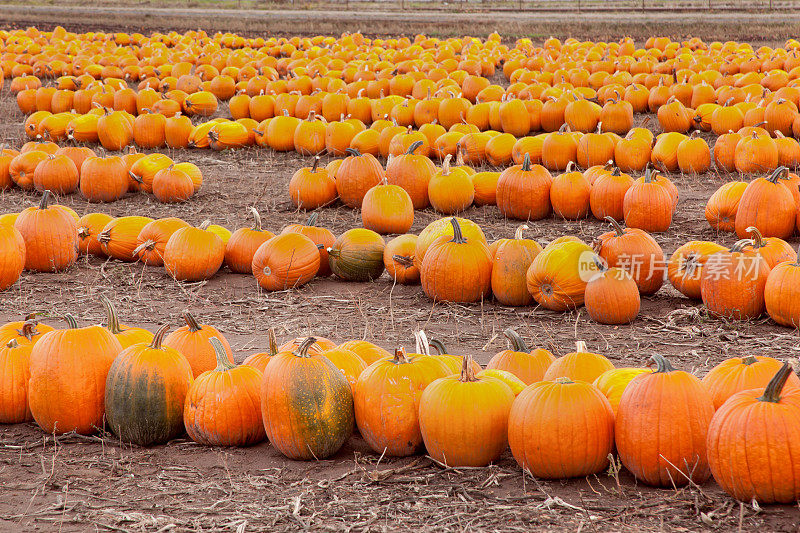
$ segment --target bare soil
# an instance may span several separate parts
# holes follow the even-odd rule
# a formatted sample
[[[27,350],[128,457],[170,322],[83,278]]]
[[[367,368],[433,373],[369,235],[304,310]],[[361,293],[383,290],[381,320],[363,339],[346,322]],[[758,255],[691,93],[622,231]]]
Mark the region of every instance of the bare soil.
[[[150,449],[124,447],[111,436],[51,438],[31,424],[0,427],[0,530],[119,531],[385,530],[410,529],[547,530],[796,530],[800,520],[798,507],[739,505],[712,483],[675,490],[656,490],[638,484],[623,470],[585,479],[543,482],[524,476],[508,452],[496,466],[482,469],[451,469],[420,456],[402,459],[378,458],[356,434],[334,459],[310,463],[289,462],[267,443],[246,449],[205,448],[182,439]],[[654,352],[668,356],[675,366],[701,375],[725,358],[755,353],[797,359],[799,334],[768,321],[732,322],[709,317],[703,308],[665,285],[654,297],[644,298],[639,319],[630,326],[610,327],[593,323],[583,311],[559,314],[533,307],[514,309],[486,302],[480,305],[432,304],[418,287],[395,286],[386,276],[372,283],[350,283],[321,278],[298,290],[265,294],[251,277],[223,271],[207,282],[181,285],[160,269],[91,258],[60,274],[24,274],[19,283],[0,295],[0,322],[15,320],[34,309],[56,317],[70,311],[86,324],[102,320],[101,294],[115,301],[124,322],[153,329],[164,323],[180,326],[180,311],[187,309],[221,330],[231,342],[238,361],[267,347],[266,330],[274,326],[280,341],[303,335],[322,335],[338,342],[363,337],[384,347],[413,346],[411,333],[419,328],[444,341],[453,353],[471,354],[482,364],[504,347],[503,329],[514,326],[532,346],[548,348],[558,356],[573,350],[575,340],[586,340],[590,349],[606,355],[618,366],[644,366]],[[232,229],[250,224],[247,206],[255,206],[272,232],[308,216],[293,209],[288,197],[288,178],[306,161],[294,153],[280,154],[261,148],[219,153],[203,150],[169,152],[175,160],[196,162],[206,179],[200,193],[183,205],[164,205],[141,193],[107,205],[90,205],[77,194],[58,199],[81,214],[100,211],[115,215],[178,216],[195,225],[207,219]],[[710,230],[702,214],[706,199],[732,175],[709,174],[698,177],[670,175],[680,189],[680,200],[672,228],[656,238],[668,255],[687,240],[703,239],[732,244],[734,237]],[[609,228],[597,221],[566,222],[552,218],[530,224],[530,234],[542,243],[572,233],[589,241]],[[22,116],[7,89],[0,93],[0,141],[19,147],[23,143]],[[495,207],[472,208],[464,215],[482,225],[490,240],[511,236],[518,223],[502,218]],[[338,234],[361,224],[359,212],[339,206],[321,210],[318,221]],[[20,210],[38,201],[37,195],[13,189],[0,194],[0,213]],[[412,232],[417,233],[438,216],[431,210],[417,212]]]

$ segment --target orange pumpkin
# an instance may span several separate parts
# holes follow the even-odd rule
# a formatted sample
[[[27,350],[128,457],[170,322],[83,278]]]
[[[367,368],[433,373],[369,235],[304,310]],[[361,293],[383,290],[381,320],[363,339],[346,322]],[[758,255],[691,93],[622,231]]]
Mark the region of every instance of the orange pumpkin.
[[[285,290],[302,286],[312,280],[318,272],[320,263],[320,256],[316,244],[307,236],[297,233],[283,233],[262,243],[254,253],[251,265],[251,271],[262,288],[266,290]]]
[[[198,323],[192,314],[187,311],[182,314],[186,325],[170,333],[163,341],[163,346],[176,350],[185,356],[191,367],[192,373],[195,378],[204,372],[215,368],[217,359],[215,350],[210,342],[210,338],[216,338],[223,344],[229,360],[233,364],[233,356],[229,343],[219,330],[212,326]]]

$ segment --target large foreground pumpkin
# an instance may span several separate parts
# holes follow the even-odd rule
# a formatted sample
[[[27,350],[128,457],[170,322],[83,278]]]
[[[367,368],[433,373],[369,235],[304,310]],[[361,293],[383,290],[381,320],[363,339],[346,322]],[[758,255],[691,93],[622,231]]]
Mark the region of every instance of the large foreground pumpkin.
[[[617,414],[615,431],[616,443],[621,462],[636,478],[649,485],[664,487],[676,487],[705,481],[710,475],[706,451],[706,439],[710,422],[714,412],[712,400],[698,378],[684,371],[676,371],[661,355],[654,355],[657,368],[654,372],[637,376],[629,383],[622,396]]]
[[[224,345],[217,338],[213,337],[209,340],[217,356],[217,367],[202,374],[193,382],[186,396],[183,419],[188,434],[192,440],[201,444],[213,446],[248,446],[262,441],[265,437],[260,408],[260,388],[263,377],[262,372],[252,366],[244,364],[237,366],[229,361]]]
[[[748,390],[736,394],[730,399],[714,414],[708,432],[708,456],[710,468],[715,480],[724,490],[740,501],[748,503],[755,500],[763,504],[779,503],[794,504],[800,497],[800,464],[796,461],[800,454],[800,389],[784,387],[788,378],[795,375],[790,366],[785,362],[783,366],[774,376],[765,389]]]
[[[407,456],[416,453],[421,447],[423,442],[418,417],[420,399],[425,388],[433,381],[449,374],[449,369],[439,360],[433,357],[415,354],[406,355],[403,349],[399,348],[395,352],[394,357],[380,360],[374,363],[361,373],[356,383],[354,391],[355,419],[360,432],[367,443],[376,453],[385,453],[390,456]]]
[[[428,385],[420,398],[419,418],[421,431],[428,454],[436,460],[449,466],[486,466],[499,458],[508,445],[508,417],[515,395],[503,381],[490,377],[476,378],[472,364],[472,358],[468,356],[463,359],[462,373],[441,378]]]
[[[509,416],[509,445],[518,464],[537,478],[553,479],[585,476],[601,472],[607,467],[614,443],[614,416],[609,402],[601,392],[589,383],[572,381],[567,378],[559,378],[555,381],[544,381],[528,386],[515,400]]]
[[[31,354],[29,392],[29,405],[35,421],[47,433],[63,434],[73,431],[82,434],[91,434],[103,427],[105,408],[104,402],[106,378],[113,361],[122,350],[120,343],[111,332],[99,325],[79,328],[73,316],[66,315],[67,329],[49,331],[35,344]]]
[[[274,356],[265,369],[261,391],[261,409],[266,434],[272,444],[288,458],[301,460],[322,459],[335,455],[353,432],[355,422],[352,393],[346,378],[325,355],[316,354],[312,355],[307,350],[317,340],[310,336],[294,351],[282,352]]]
[[[150,344],[141,343],[131,346],[120,353],[112,365],[107,377],[105,402],[106,420],[112,432],[123,442],[147,446],[166,442],[184,433],[183,414],[184,402],[193,379],[191,366],[183,354],[174,349],[161,345],[169,325],[164,325],[156,334]]]

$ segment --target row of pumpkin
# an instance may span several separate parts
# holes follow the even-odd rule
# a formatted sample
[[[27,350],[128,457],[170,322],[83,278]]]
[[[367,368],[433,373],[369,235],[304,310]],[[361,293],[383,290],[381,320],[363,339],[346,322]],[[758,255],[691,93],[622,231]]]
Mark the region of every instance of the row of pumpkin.
[[[80,219],[64,206],[50,205],[47,191],[40,205],[0,219],[2,270],[1,289],[14,284],[24,269],[49,272],[70,268],[80,253],[163,267],[177,281],[201,281],[213,277],[225,263],[232,272],[252,274],[264,290],[285,290],[300,287],[317,277],[333,274],[343,281],[371,281],[380,278],[385,269],[398,284],[421,284],[425,294],[434,301],[479,302],[493,294],[500,304],[522,306],[535,302],[546,309],[560,312],[584,306],[595,321],[606,324],[622,324],[634,321],[640,309],[640,294],[655,295],[666,277],[676,289],[691,299],[701,299],[712,314],[735,319],[754,319],[766,311],[779,324],[791,327],[800,326],[800,264],[793,248],[779,237],[763,237],[756,227],[746,228],[752,239],[743,239],[730,248],[706,241],[691,241],[678,248],[667,263],[662,248],[650,234],[638,228],[622,228],[611,216],[606,218],[614,229],[599,236],[591,247],[576,237],[560,237],[543,249],[535,240],[523,238],[521,226],[513,239],[501,239],[489,245],[480,226],[466,219],[442,218],[428,225],[419,235],[403,234],[386,243],[380,235],[366,228],[353,228],[336,237],[326,228],[317,227],[315,212],[306,225],[292,224],[277,235],[263,228],[254,208],[255,226],[230,232],[207,222],[196,228],[177,218],[154,219],[138,216],[113,217],[93,212]]]
[[[129,192],[152,193],[158,201],[169,203],[185,201],[199,191],[203,182],[202,172],[195,164],[188,162],[175,162],[169,156],[160,153],[146,154],[137,152],[133,149],[123,156],[98,156],[91,148],[78,146],[59,146],[52,142],[40,142],[30,141],[22,146],[19,151],[9,148],[0,148],[0,191],[16,186],[24,190],[49,191],[55,194],[68,194],[78,191],[90,202],[112,202],[120,199]]]
[[[513,330],[505,331],[513,346],[495,355],[484,371],[470,356],[430,355],[423,332],[417,332],[417,353],[407,354],[399,347],[393,356],[367,341],[350,341],[340,346],[312,337],[293,339],[278,349],[271,333],[269,351],[250,356],[242,365],[235,365],[223,334],[185,314],[187,325],[166,336],[169,326],[162,326],[155,335],[143,329],[120,326],[109,300],[109,326],[79,327],[74,317],[66,315],[68,329],[53,329],[32,319],[0,326],[0,421],[7,424],[34,420],[47,434],[92,434],[106,427],[122,442],[148,446],[163,443],[186,434],[200,444],[219,446],[250,446],[265,439],[291,460],[321,460],[335,455],[356,429],[376,454],[403,457],[425,450],[433,459],[449,466],[484,466],[498,460],[509,446],[519,466],[538,478],[553,479],[597,475],[606,469],[615,450],[622,464],[640,481],[658,487],[676,487],[704,482],[711,476],[738,500],[788,504],[800,498],[797,470],[784,463],[797,455],[800,429],[800,382],[789,365],[762,355],[724,360],[701,380],[687,372],[675,370],[661,354],[652,356],[657,369],[617,368],[603,355],[588,352],[584,343],[578,341],[576,351],[555,359],[548,350],[529,350]]]

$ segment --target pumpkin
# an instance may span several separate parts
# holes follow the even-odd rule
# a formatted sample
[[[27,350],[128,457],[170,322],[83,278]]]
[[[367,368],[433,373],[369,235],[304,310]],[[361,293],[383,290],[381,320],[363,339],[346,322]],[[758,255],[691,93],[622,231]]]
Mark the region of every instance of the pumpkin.
[[[429,181],[427,194],[430,204],[437,212],[447,215],[451,215],[464,211],[472,204],[474,197],[474,188],[470,174],[460,167],[451,168],[450,163],[451,155],[447,154],[440,170],[432,175]]]
[[[252,228],[240,228],[234,231],[225,246],[225,263],[231,271],[238,273],[252,273],[253,257],[260,246],[267,241],[274,237],[273,233],[262,228],[262,223],[260,215],[253,206],[250,209],[254,219],[254,224]]]
[[[414,260],[414,256],[417,244],[417,236],[412,234],[407,234],[396,237],[388,242],[384,249],[383,256],[384,266],[388,274],[398,283],[406,285],[417,284],[420,280],[420,274],[419,267]]]
[[[414,206],[408,193],[401,186],[388,184],[386,176],[384,176],[381,183],[368,190],[363,199],[361,209],[361,216],[364,227],[380,234],[402,234],[407,232],[412,226],[414,219]]]
[[[621,397],[630,382],[639,375],[650,372],[650,370],[645,368],[635,368],[623,367],[605,371],[596,378],[593,385],[605,395],[610,404],[615,417],[616,418]]]
[[[153,334],[147,330],[142,328],[121,325],[113,303],[105,296],[100,297],[106,312],[107,322],[106,328],[116,337],[123,349],[125,349],[134,344],[147,343],[151,342],[153,338]]]
[[[322,352],[342,373],[348,381],[352,391],[359,376],[367,366],[363,359],[351,350],[340,346]]]
[[[141,232],[153,219],[141,216],[124,216],[110,220],[97,237],[101,249],[104,254],[110,257],[121,261],[130,262],[136,261],[137,257],[135,251],[138,245],[138,236]]]
[[[590,199],[591,185],[584,174],[574,169],[574,163],[570,162],[566,168],[566,172],[558,175],[553,179],[550,191],[550,201],[555,215],[568,220],[578,220],[587,217],[590,211]]]
[[[348,156],[343,161],[335,173],[336,186],[339,197],[346,206],[353,208],[360,208],[367,191],[376,185],[380,184],[384,174],[383,168],[378,160],[371,154],[362,154],[351,148],[347,149]]]
[[[261,389],[261,409],[266,434],[273,446],[286,456],[297,460],[324,459],[337,453],[353,431],[355,423],[352,392],[346,378],[327,357],[320,354],[309,355],[309,348],[316,340],[312,336],[303,341],[295,351],[283,351],[274,356],[264,373]]]
[[[192,371],[187,359],[177,350],[161,345],[169,325],[161,327],[149,345],[145,343],[135,344],[122,351],[114,360],[108,373],[105,385],[105,404],[106,422],[113,433],[123,442],[146,446],[163,443],[184,434],[183,410],[186,397],[193,380]]]
[[[777,144],[767,135],[760,135],[755,131],[751,134],[742,136],[741,140],[736,144],[734,164],[737,171],[744,174],[755,173],[770,172],[778,166],[779,155]]]
[[[160,171],[174,164],[174,161],[166,155],[156,152],[137,159],[131,166],[128,175],[144,192],[153,193],[153,184],[156,174]]]
[[[523,230],[528,229],[528,225],[521,225],[516,231],[513,239],[501,239],[492,245],[492,263],[491,288],[495,297],[501,305],[520,306],[528,305],[532,301],[532,297],[527,288],[526,279],[527,272],[534,259],[542,250],[541,246],[534,240],[521,238]]]
[[[541,381],[546,371],[556,358],[547,350],[538,348],[530,352],[523,339],[512,328],[507,328],[503,333],[511,344],[511,349],[501,351],[494,355],[486,366],[486,370],[501,370],[509,372],[521,380],[527,385]]]
[[[429,205],[428,188],[430,180],[437,172],[434,164],[427,156],[415,154],[415,151],[422,145],[422,141],[417,141],[409,146],[405,153],[395,156],[387,163],[386,172],[386,180],[388,184],[400,186],[406,191],[411,199],[414,209],[423,209]]]
[[[242,365],[247,365],[257,369],[262,373],[271,360],[273,356],[280,352],[279,351],[275,335],[274,329],[270,328],[268,332],[268,345],[269,343],[268,351],[255,353],[247,357],[242,363]]]
[[[511,389],[515,396],[518,396],[527,386],[522,380],[510,372],[497,369],[485,369],[476,373],[476,377],[480,379],[485,377],[497,379],[501,381]]]
[[[64,316],[69,328],[50,331],[44,335],[34,345],[30,355],[30,377],[28,393],[28,401],[33,418],[46,434],[62,434],[74,431],[80,434],[92,434],[103,427],[105,412],[105,389],[106,379],[113,362],[122,349],[119,342],[110,331],[100,326],[79,328],[74,318],[68,314]]]
[[[477,378],[472,365],[472,357],[466,356],[460,374],[439,378],[428,385],[422,394],[419,405],[419,424],[426,450],[433,459],[451,467],[466,466],[485,466],[498,460],[508,445],[508,422],[510,410],[515,397],[509,386],[497,379],[489,377]]]
[[[446,235],[452,238],[454,232],[451,218],[441,218],[432,222],[421,231],[418,237],[414,257],[415,262],[419,265],[421,265],[428,248],[435,240],[442,236]],[[481,240],[486,243],[485,235],[479,225],[470,220],[462,218],[456,217],[464,237],[471,240]]]
[[[800,260],[782,262],[771,269],[768,276],[764,289],[765,308],[772,319],[780,325],[796,328],[800,325],[800,301],[798,297],[798,282],[800,278]]]
[[[435,301],[472,302],[480,301],[489,294],[491,287],[492,259],[485,242],[478,240],[471,240],[464,237],[457,219],[452,217],[453,237],[442,236],[435,240],[426,251],[420,270],[422,288],[426,295]]]
[[[209,339],[215,336],[224,346],[231,364],[233,362],[233,358],[229,343],[218,329],[212,326],[198,323],[192,314],[187,311],[181,315],[187,324],[171,333],[162,341],[165,347],[175,349],[186,357],[190,365],[195,378],[204,372],[216,367],[216,353]]]
[[[383,359],[373,364],[363,371],[356,382],[353,392],[356,422],[360,433],[369,446],[376,452],[400,457],[415,454],[423,443],[418,416],[421,395],[428,385],[437,379],[445,376],[450,372],[442,363],[434,358],[422,355],[414,355],[407,357],[403,349],[399,348],[395,352],[394,357]]]
[[[735,229],[735,220],[741,198],[748,185],[746,182],[738,181],[733,181],[725,184],[715,191],[709,199],[706,205],[705,212],[705,217],[712,229],[719,231],[733,232]]]
[[[762,257],[770,270],[780,263],[785,262],[793,262],[797,261],[797,255],[793,248],[785,241],[776,237],[764,238],[756,227],[749,227],[745,229],[750,233],[752,244],[752,250]]]
[[[179,218],[173,217],[168,217],[151,221],[142,228],[137,237],[137,245],[132,254],[146,265],[151,266],[163,266],[163,258],[166,245],[173,233],[182,228],[189,227],[188,223]]]
[[[714,407],[710,396],[698,378],[686,372],[676,370],[659,354],[652,356],[657,368],[654,372],[638,375],[628,385],[622,395],[616,417],[615,438],[618,454],[623,465],[639,480],[649,485],[661,487],[677,487],[686,485],[691,482],[699,484],[709,478],[706,441],[710,422],[714,413]]]
[[[780,361],[771,357],[748,355],[749,356],[726,359],[714,367],[702,378],[702,382],[711,397],[715,409],[719,409],[730,397],[742,391],[764,388],[783,365]],[[800,379],[792,372],[787,379],[786,389],[800,387]]]
[[[368,366],[375,362],[392,356],[388,351],[366,340],[352,340],[341,344],[337,347],[343,349],[353,352],[366,363],[367,367]]]
[[[243,364],[238,367],[229,361],[224,347],[218,339],[213,337],[209,340],[216,353],[217,365],[215,369],[204,372],[193,381],[187,393],[183,413],[183,423],[190,438],[194,441],[207,446],[249,446],[265,440],[265,435],[260,408],[260,388],[263,377],[262,372],[250,366]]]
[[[64,209],[56,205],[50,206],[51,195],[50,191],[45,191],[38,206],[27,208],[20,213],[14,223],[14,227],[22,237],[25,247],[24,263],[25,269],[40,272],[55,272],[68,269],[77,259],[77,247],[78,241],[76,220]]]
[[[592,185],[589,196],[590,206],[591,211],[594,217],[601,220],[609,216],[620,221],[624,219],[624,199],[629,189],[634,183],[633,178],[627,174],[621,173],[619,168],[614,168],[612,172],[608,173],[603,173],[597,177]]]
[[[305,224],[293,224],[289,225],[282,230],[282,233],[300,233],[310,238],[317,246],[319,250],[320,260],[320,266],[317,275],[322,277],[330,275],[331,271],[328,258],[327,248],[334,245],[336,238],[330,230],[320,227],[316,225],[317,217],[317,213],[311,213],[308,218]]]
[[[511,218],[526,220],[537,220],[548,217],[551,211],[550,191],[553,180],[549,172],[540,165],[531,165],[530,157],[526,154],[523,164],[513,166],[503,171],[498,179],[496,197],[497,205],[502,215]]]
[[[54,330],[54,328],[45,324],[41,324],[36,319],[37,313],[33,313],[26,316],[23,321],[15,321],[4,324],[0,327],[0,343],[4,344],[12,340],[16,341],[22,345],[32,345],[39,341],[44,334]]]
[[[122,158],[117,156],[105,157],[90,156],[84,161],[80,169],[80,192],[89,202],[111,202],[121,199],[129,189],[129,180],[127,167]]]
[[[314,209],[331,204],[336,201],[337,195],[336,182],[325,167],[319,168],[320,157],[315,156],[313,166],[301,168],[294,173],[289,183],[290,196],[295,207],[308,210]]]
[[[715,253],[706,262],[702,270],[700,286],[703,303],[712,314],[741,320],[759,317],[765,309],[765,286],[769,271],[766,261],[759,255],[752,251],[744,250],[745,246],[752,241],[743,240],[738,242],[728,250]]]
[[[49,155],[48,157],[37,164],[33,176],[33,184],[35,189],[41,192],[48,190],[61,194],[68,194],[77,190],[79,181],[79,174],[78,169],[73,161],[65,155]]]
[[[763,504],[782,503],[794,503],[800,496],[800,478],[792,462],[799,452],[797,436],[800,411],[800,389],[784,387],[789,377],[795,375],[789,363],[785,363],[764,388],[740,392],[720,407],[711,420],[707,440],[709,466],[716,482],[727,492],[742,502],[756,501]]]
[[[384,269],[383,254],[385,245],[381,236],[371,230],[359,228],[355,228],[347,231],[338,237],[332,246],[327,248],[329,264],[332,272],[338,277],[346,281],[373,281],[380,277]]]
[[[528,386],[515,400],[509,415],[508,426],[508,440],[514,458],[523,469],[538,478],[556,479],[586,476],[599,473],[607,468],[614,445],[614,416],[609,402],[603,394],[589,383],[573,381],[567,378],[559,378],[554,381],[544,381]],[[568,434],[573,436],[569,440],[562,437]]]
[[[28,383],[30,376],[30,358],[33,344],[20,344],[15,338],[5,342],[0,348],[0,423],[7,424],[21,423],[33,420],[28,401]]]
[[[558,131],[548,134],[543,141],[542,150],[542,164],[549,170],[565,170],[569,164],[576,162],[577,144],[577,139],[570,130],[569,126],[565,123]]]
[[[594,321],[603,324],[627,324],[633,322],[638,315],[640,307],[640,300],[639,289],[636,282],[628,271],[618,267],[607,268],[598,260],[599,274],[588,282],[585,293],[585,304],[587,312]]]
[[[715,165],[721,170],[727,172],[732,172],[736,171],[735,159],[736,147],[743,136],[733,131],[729,131],[719,136],[715,142],[713,149]]]
[[[251,265],[251,271],[262,288],[266,290],[285,290],[302,286],[312,280],[316,275],[319,269],[320,257],[316,244],[308,237],[299,233],[283,233],[262,243],[254,253]]]
[[[130,115],[123,111],[112,111],[106,110],[106,113],[99,118],[97,122],[97,131],[98,139],[103,148],[110,151],[116,151],[121,150],[133,142],[133,124],[128,118]]]
[[[698,136],[698,132],[694,131],[690,136],[679,143],[677,147],[677,155],[678,167],[682,173],[694,175],[701,174],[707,172],[711,164],[711,152],[706,141]]]
[[[659,244],[646,232],[637,228],[622,228],[612,217],[606,217],[606,221],[613,227],[612,231],[600,235],[593,243],[594,250],[606,262],[609,267],[619,267],[627,271],[633,278],[641,293],[645,295],[651,295],[656,293],[664,282],[664,254]]]
[[[158,171],[154,177],[151,186],[152,192],[158,201],[165,203],[177,203],[187,201],[194,193],[194,185],[190,177],[183,171],[174,167],[174,165],[171,165]]]
[[[651,162],[656,169],[665,172],[673,172],[678,171],[677,147],[687,138],[684,134],[677,132],[666,132],[658,135],[651,151]]]
[[[211,221],[206,221],[197,228],[189,226],[181,228],[174,232],[167,242],[164,251],[163,259],[165,268],[168,274],[178,281],[196,282],[209,279],[214,276],[221,267],[225,257],[225,245],[220,237],[208,229]]]
[[[691,241],[677,248],[672,255],[667,265],[667,277],[674,288],[689,298],[697,300],[701,299],[701,289],[700,285],[703,267],[710,257],[714,254],[725,250],[724,246],[712,242],[702,241]]]
[[[555,311],[564,311],[568,309],[575,309],[583,305],[586,285],[597,269],[592,256],[592,248],[580,241],[565,241],[544,250],[534,259],[526,274],[526,285],[534,300],[543,307]]]
[[[614,366],[605,356],[587,351],[586,343],[582,341],[576,341],[576,351],[567,354],[556,359],[548,368],[542,378],[546,381],[551,381],[561,377],[565,377],[575,381],[583,381],[591,384],[595,379],[605,371],[613,369]]]
[[[648,169],[643,177],[635,181],[626,192],[623,201],[623,215],[626,225],[633,228],[637,228],[650,232],[664,232],[668,230],[671,224],[675,206],[675,202],[670,189],[662,183],[653,179],[653,174]]]
[[[778,237],[782,239],[789,239],[794,232],[797,215],[797,208],[792,193],[778,181],[782,177],[788,177],[788,169],[784,167],[779,167],[767,178],[757,178],[749,183],[742,194],[736,213],[735,222],[736,234],[741,238],[746,238],[749,233],[747,228],[752,226],[757,228],[764,237]]]
[[[25,266],[26,258],[26,246],[24,238],[17,228],[11,225],[0,225],[0,291],[5,290],[16,282],[19,278]]]
[[[34,150],[26,152],[21,152],[12,159],[9,164],[9,172],[10,178],[16,185],[24,190],[30,190],[34,188],[34,182],[35,170],[39,164],[48,159],[48,153],[41,150]]]

